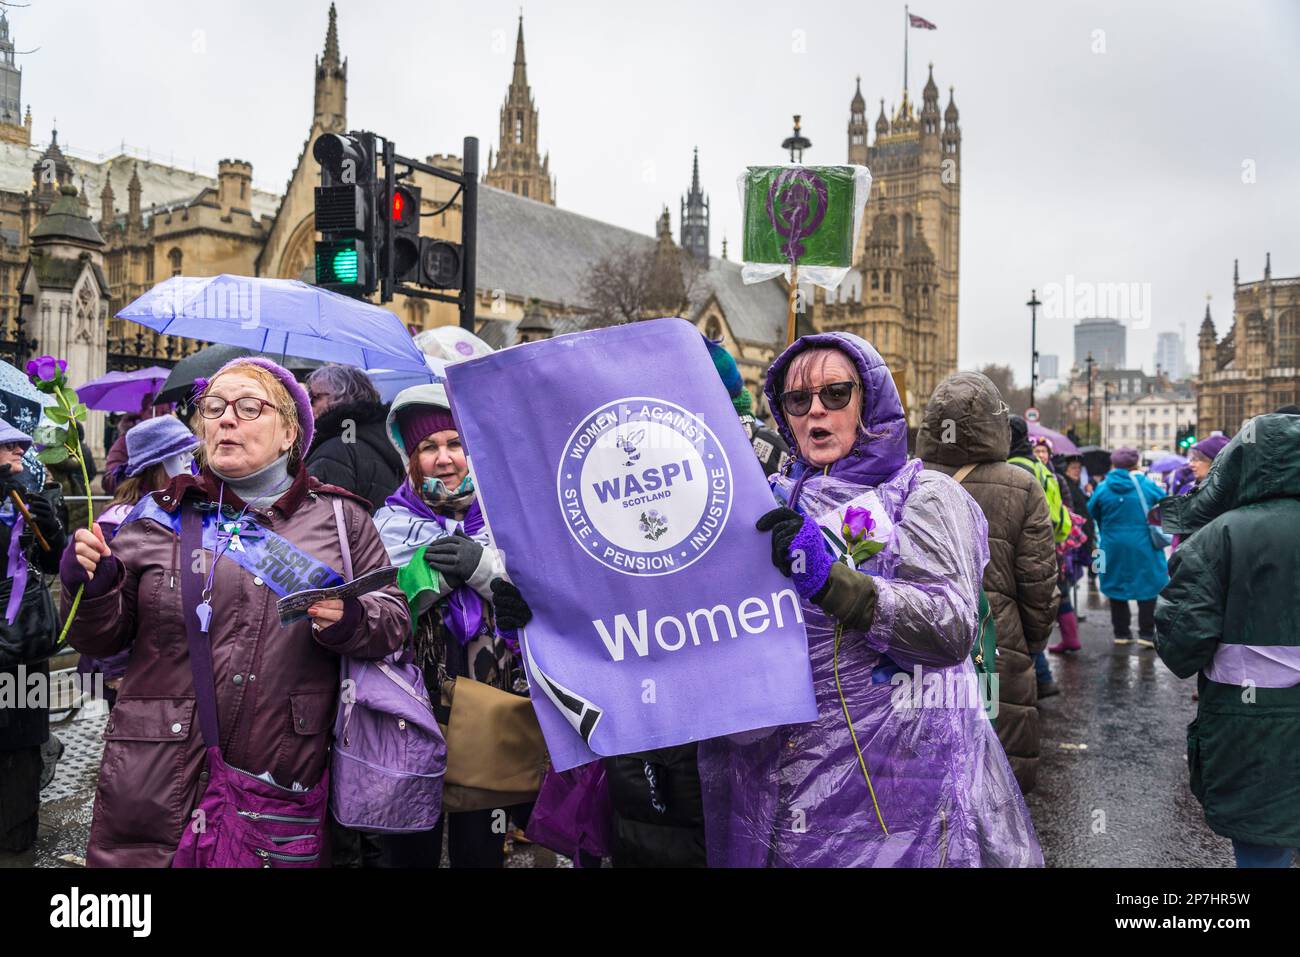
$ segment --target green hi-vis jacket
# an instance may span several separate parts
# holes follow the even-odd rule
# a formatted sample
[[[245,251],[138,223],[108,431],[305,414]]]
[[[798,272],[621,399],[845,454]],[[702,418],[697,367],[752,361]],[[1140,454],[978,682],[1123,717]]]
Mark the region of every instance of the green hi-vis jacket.
[[[1274,846],[1300,847],[1300,416],[1278,414],[1255,417],[1217,456],[1209,476],[1196,492],[1160,503],[1160,515],[1165,531],[1191,536],[1176,550],[1170,564],[1171,581],[1161,594],[1156,613],[1158,654],[1180,678],[1199,673],[1198,717],[1187,727],[1190,787],[1202,804],[1210,827],[1219,834],[1244,842]]]
[[[1068,538],[1073,526],[1069,510],[1063,505],[1059,481],[1054,474],[1040,461],[1022,456],[1016,456],[1008,459],[1009,464],[1016,465],[1031,472],[1043,489],[1046,496],[1053,530],[1054,542],[1059,545]]]

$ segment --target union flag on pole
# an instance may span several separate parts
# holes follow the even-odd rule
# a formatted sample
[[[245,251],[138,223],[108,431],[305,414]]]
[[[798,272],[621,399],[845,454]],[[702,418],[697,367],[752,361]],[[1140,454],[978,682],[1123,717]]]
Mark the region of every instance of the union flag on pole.
[[[931,30],[937,29],[936,25],[922,17],[909,13],[910,26],[914,28],[919,28]]]

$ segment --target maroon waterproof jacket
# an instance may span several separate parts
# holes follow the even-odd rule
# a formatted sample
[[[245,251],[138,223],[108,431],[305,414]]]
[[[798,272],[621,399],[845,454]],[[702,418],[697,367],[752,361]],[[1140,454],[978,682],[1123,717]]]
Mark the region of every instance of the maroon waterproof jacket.
[[[148,518],[124,524],[110,544],[115,561],[105,559],[82,600],[69,641],[80,652],[99,657],[112,655],[134,637],[129,663],[104,735],[105,744],[86,859],[94,867],[169,866],[191,812],[208,780],[187,645],[181,573],[190,573],[193,557],[182,554],[176,534]],[[398,649],[412,630],[405,598],[395,586],[360,597],[360,611],[317,633],[306,620],[282,628],[275,608],[277,595],[226,556],[215,567],[210,633],[222,751],[227,763],[254,774],[269,771],[279,785],[317,786],[327,765],[339,688],[339,655],[376,659]],[[291,488],[268,509],[256,511],[256,521],[341,573],[343,566],[332,499],[342,498],[354,576],[388,564],[388,556],[364,504],[348,492],[316,482],[301,468]],[[206,470],[199,476],[180,476],[153,497],[162,508],[174,512],[182,499],[217,500],[217,483]],[[75,590],[64,583],[62,601],[65,616]],[[222,500],[240,509],[244,505],[227,489]]]

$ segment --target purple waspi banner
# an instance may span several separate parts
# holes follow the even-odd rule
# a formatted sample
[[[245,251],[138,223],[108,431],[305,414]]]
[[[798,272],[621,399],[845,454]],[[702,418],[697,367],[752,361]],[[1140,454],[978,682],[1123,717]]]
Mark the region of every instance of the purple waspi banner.
[[[775,505],[766,481],[698,331],[682,319],[660,319],[533,343],[447,367],[448,391],[492,538],[534,614],[522,641],[531,694],[556,770],[568,769],[596,758],[663,747],[771,726],[811,721],[817,716],[801,608],[791,582],[772,567],[768,537],[755,530],[756,519]]]

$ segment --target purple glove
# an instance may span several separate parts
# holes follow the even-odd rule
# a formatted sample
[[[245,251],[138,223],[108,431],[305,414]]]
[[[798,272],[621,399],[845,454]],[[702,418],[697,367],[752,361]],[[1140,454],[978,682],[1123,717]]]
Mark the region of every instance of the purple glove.
[[[804,599],[816,601],[827,583],[833,560],[817,523],[789,508],[779,507],[760,517],[756,526],[759,531],[772,533],[773,564],[786,575],[792,578],[797,592]]]
[[[115,556],[110,555],[101,559],[96,569],[94,578],[90,579],[86,571],[77,560],[75,554],[75,540],[70,537],[60,559],[59,571],[62,584],[73,593],[80,585],[85,585],[84,599],[92,599],[102,597],[111,591],[119,578],[119,563]]]

